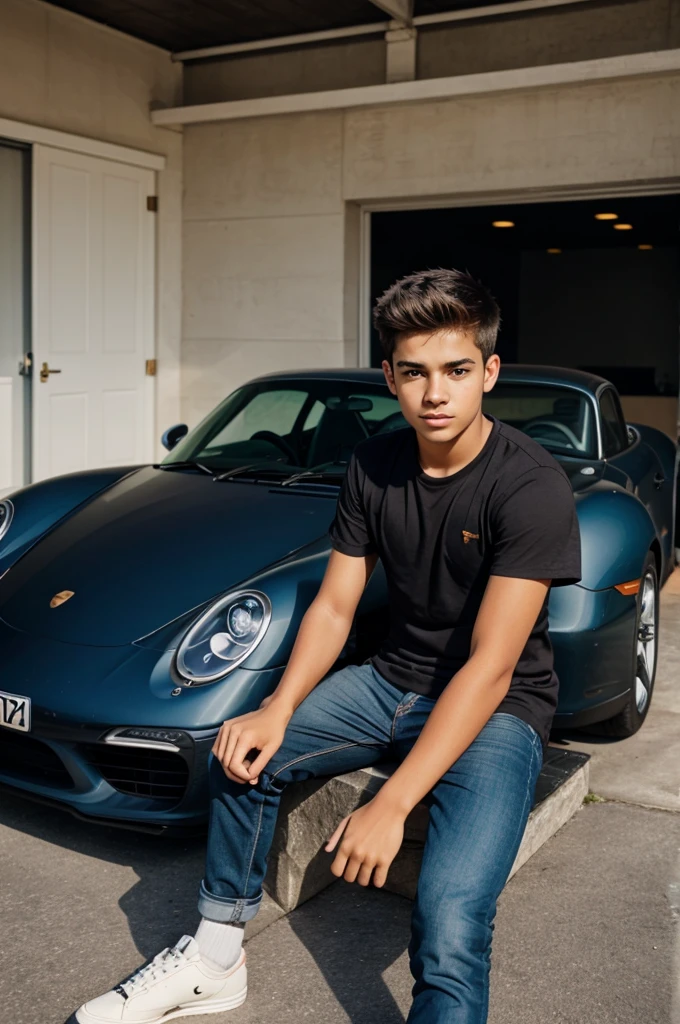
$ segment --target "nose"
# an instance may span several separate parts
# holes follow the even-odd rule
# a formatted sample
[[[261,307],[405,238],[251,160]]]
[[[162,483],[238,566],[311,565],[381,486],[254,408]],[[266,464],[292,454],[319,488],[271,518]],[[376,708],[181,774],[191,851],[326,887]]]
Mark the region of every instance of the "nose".
[[[433,405],[445,404],[448,400],[448,395],[446,387],[446,380],[440,374],[432,374],[427,380],[427,384],[425,393],[423,397],[424,402]]]

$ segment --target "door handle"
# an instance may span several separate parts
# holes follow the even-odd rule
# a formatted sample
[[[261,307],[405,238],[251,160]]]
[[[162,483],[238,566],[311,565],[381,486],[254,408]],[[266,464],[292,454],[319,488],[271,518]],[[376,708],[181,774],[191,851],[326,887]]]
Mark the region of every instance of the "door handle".
[[[47,362],[43,362],[40,374],[40,381],[43,383],[47,382],[50,374],[61,373],[61,369],[50,369]]]
[[[660,489],[663,484],[665,480],[663,473],[657,472],[653,479],[654,485],[656,489]]]

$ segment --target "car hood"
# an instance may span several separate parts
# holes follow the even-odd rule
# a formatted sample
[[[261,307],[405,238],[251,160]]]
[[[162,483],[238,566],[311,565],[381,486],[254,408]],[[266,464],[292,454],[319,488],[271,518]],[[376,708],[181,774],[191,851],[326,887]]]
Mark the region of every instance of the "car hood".
[[[315,493],[310,489],[298,491],[244,481],[214,482],[211,477],[145,467],[106,490],[47,534],[14,565],[0,581],[0,618],[15,628],[66,642],[103,646],[122,645],[142,637],[245,580],[326,533],[335,512],[335,492]],[[72,591],[74,596],[53,609],[50,600],[63,591]]]

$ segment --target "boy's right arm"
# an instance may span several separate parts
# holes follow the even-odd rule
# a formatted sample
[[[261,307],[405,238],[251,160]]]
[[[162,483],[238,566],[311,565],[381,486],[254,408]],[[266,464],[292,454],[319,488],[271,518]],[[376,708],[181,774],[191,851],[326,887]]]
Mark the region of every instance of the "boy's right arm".
[[[234,781],[255,783],[260,772],[280,746],[288,723],[296,708],[333,666],[347,641],[358,603],[379,557],[376,553],[360,556],[350,556],[333,549],[318,593],[302,619],[288,664],[276,689],[258,710],[224,721],[213,747],[213,753],[220,761],[228,777]],[[248,757],[254,749],[258,752],[252,761]]]

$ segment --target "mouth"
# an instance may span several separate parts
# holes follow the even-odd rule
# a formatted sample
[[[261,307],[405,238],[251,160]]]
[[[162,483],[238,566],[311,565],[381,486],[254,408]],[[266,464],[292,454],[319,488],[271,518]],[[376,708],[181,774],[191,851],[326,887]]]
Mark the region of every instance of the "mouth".
[[[440,414],[435,415],[425,416],[420,417],[424,420],[424,422],[431,426],[441,426],[449,424],[454,417]]]

